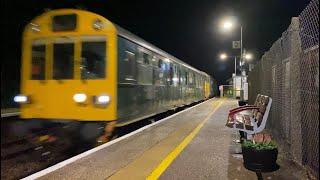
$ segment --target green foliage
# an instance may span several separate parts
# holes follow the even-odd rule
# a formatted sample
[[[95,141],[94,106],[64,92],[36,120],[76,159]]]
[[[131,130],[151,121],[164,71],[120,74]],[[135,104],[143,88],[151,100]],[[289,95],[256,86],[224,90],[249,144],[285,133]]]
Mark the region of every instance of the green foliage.
[[[277,146],[275,142],[273,141],[267,142],[269,143],[264,142],[260,143],[253,143],[253,141],[249,140],[244,140],[244,142],[242,144],[243,147],[246,148],[252,148],[258,150],[268,150],[277,149]]]

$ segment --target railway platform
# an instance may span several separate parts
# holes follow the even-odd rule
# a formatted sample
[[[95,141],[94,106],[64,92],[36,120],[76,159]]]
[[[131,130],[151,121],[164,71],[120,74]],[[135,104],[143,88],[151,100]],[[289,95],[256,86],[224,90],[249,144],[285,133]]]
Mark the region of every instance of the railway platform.
[[[237,106],[237,101],[232,99],[213,98],[161,120],[107,143],[85,152],[25,178],[26,179],[108,179],[116,180],[125,179],[208,179],[230,179],[234,180],[249,179],[255,180],[257,178],[255,173],[245,169],[242,164],[241,149],[240,145],[232,141],[238,136],[236,132],[225,126],[226,119],[229,109],[233,108]],[[292,163],[287,161],[280,151],[278,161],[280,166],[280,170],[270,173],[263,173],[264,179],[304,179],[304,173]]]

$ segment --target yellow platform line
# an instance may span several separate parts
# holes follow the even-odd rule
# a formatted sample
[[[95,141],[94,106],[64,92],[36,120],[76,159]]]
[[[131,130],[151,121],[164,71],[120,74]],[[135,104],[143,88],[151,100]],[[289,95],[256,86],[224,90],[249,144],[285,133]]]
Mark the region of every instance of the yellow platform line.
[[[204,125],[210,118],[221,105],[222,104],[224,100],[223,100],[218,103],[218,104],[208,116],[191,132],[175,149],[171,152],[168,155],[152,172],[147,178],[147,180],[153,180],[158,179],[161,175],[168,167],[173,161],[184,149],[191,141],[196,135]]]

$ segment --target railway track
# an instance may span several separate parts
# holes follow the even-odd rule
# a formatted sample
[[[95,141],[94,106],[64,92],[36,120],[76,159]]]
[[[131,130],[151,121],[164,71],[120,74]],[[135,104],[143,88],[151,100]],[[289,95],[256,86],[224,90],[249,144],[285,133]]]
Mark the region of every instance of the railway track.
[[[18,116],[11,113],[4,116],[2,113],[1,124],[1,179],[19,179],[43,169],[66,159],[73,154],[64,154],[68,150],[68,146],[65,142],[59,141],[52,141],[52,138],[48,134],[55,131],[55,128],[39,129],[35,129],[32,133],[27,136],[16,136],[12,129],[12,125],[23,122],[23,120],[20,120]]]
[[[22,139],[20,140],[19,140],[4,144],[1,145],[1,160],[6,160],[11,159],[15,157],[21,155],[19,154],[27,153],[31,151],[37,147],[34,145],[29,144],[27,140],[26,139]]]

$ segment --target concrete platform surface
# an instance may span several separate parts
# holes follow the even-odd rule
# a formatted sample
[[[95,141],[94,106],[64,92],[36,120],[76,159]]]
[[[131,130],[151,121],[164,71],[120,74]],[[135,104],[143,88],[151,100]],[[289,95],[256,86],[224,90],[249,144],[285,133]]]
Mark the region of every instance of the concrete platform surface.
[[[159,179],[163,180],[170,179],[206,179],[211,180],[230,179],[234,180],[257,179],[255,173],[247,170],[243,167],[241,154],[236,154],[241,151],[240,145],[231,141],[238,136],[237,132],[225,126],[228,110],[237,106],[237,101],[232,99],[222,99],[216,98],[204,102],[196,106],[178,114],[162,122],[145,129],[140,132],[119,141],[51,172],[43,173],[39,179],[116,179]],[[278,171],[271,173],[264,173],[263,177],[267,179],[305,179],[304,172],[280,154],[278,164],[282,167]]]

